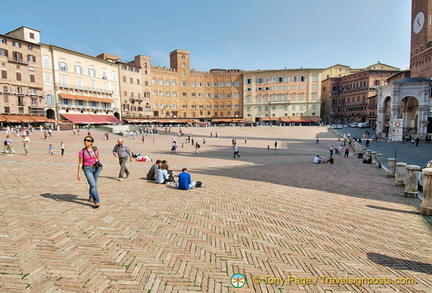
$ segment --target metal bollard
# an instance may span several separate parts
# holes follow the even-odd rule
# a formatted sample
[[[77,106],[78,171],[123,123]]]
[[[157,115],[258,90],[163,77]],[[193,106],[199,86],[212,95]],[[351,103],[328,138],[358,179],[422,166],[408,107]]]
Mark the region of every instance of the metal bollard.
[[[391,178],[395,177],[395,165],[396,159],[394,158],[389,158],[388,161],[388,165],[387,178]]]
[[[423,215],[432,216],[432,168],[426,168],[428,169],[423,169],[423,174],[424,178],[423,185],[423,199],[422,203],[420,207],[420,213]]]
[[[382,160],[383,154],[380,153],[376,155],[377,157],[377,168],[382,168]]]
[[[418,197],[418,183],[420,166],[414,165],[409,165],[407,166],[406,167],[406,171],[405,188],[404,193],[405,197],[413,198]]]
[[[396,162],[396,176],[395,185],[401,187],[405,185],[405,181],[406,169],[407,164],[402,162],[398,162],[397,164]]]

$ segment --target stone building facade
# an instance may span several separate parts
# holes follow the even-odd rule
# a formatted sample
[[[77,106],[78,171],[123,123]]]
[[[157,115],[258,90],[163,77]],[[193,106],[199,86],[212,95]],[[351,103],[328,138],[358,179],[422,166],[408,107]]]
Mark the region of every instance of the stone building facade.
[[[229,70],[223,69],[213,69],[208,72],[200,72],[190,68],[190,53],[186,50],[176,50],[170,53],[170,68],[166,68],[158,66],[152,66],[151,81],[151,100],[152,118],[180,118],[195,119],[204,122],[219,119],[222,123],[223,121],[229,122],[242,117],[242,71],[234,69]]]
[[[376,123],[376,112],[377,106],[376,99],[378,88],[387,84],[387,79],[400,72],[399,69],[385,64],[378,63],[361,70],[354,70],[357,72],[340,77],[334,78],[324,81],[323,86],[326,85],[325,97],[322,98],[323,102],[328,102],[327,107],[330,107],[328,122],[334,123],[367,122],[374,127]]]
[[[22,27],[5,34],[0,34],[0,113],[7,115],[11,115],[8,120],[6,116],[0,119],[4,122],[43,122],[45,114],[45,102],[43,86],[41,63],[41,57],[40,32],[36,30],[26,27]],[[19,115],[20,117],[14,116]]]
[[[320,104],[322,69],[283,69],[279,70],[265,70],[247,71],[243,72],[244,117],[246,121],[254,123],[272,121],[272,123],[293,122],[311,122],[310,118],[305,120],[297,117],[315,117],[320,115]]]
[[[392,81],[386,86],[379,88],[377,104],[378,111],[377,132],[392,139],[400,140],[403,137],[408,135],[425,137],[428,133],[432,133],[432,110],[431,93],[432,65],[432,23],[430,20],[432,17],[432,0],[412,0],[411,35],[410,66],[411,74],[409,77],[405,74],[405,78]],[[396,129],[394,121],[398,124],[402,118],[402,135],[399,135],[399,129]]]
[[[42,44],[41,56],[42,62],[45,94],[47,98],[47,117],[61,120],[66,119],[78,124],[88,124],[107,122],[116,122],[116,119],[110,120],[113,115],[120,119],[120,100],[119,69],[117,65],[99,58],[87,55],[74,51],[52,45]],[[108,116],[108,120],[102,120],[103,116]],[[96,119],[92,119],[93,115],[99,115]]]

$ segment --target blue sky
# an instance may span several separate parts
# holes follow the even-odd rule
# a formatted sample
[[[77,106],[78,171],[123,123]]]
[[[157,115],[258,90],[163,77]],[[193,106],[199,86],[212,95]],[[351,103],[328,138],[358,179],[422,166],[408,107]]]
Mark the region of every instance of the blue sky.
[[[21,26],[27,26],[41,31],[41,39],[43,43],[55,45],[94,56],[104,52],[120,56],[122,61],[131,61],[138,54],[151,56],[153,65],[169,66],[169,53],[176,49],[190,50],[191,55],[191,68],[202,71],[218,68],[252,70],[258,69],[307,68],[325,68],[339,63],[356,68],[366,67],[378,61],[404,69],[409,69],[411,0],[268,0],[264,1],[250,0],[170,0],[154,1],[142,0],[106,1],[94,0],[81,1],[20,0],[20,9],[10,2],[4,5],[0,25],[3,34]]]

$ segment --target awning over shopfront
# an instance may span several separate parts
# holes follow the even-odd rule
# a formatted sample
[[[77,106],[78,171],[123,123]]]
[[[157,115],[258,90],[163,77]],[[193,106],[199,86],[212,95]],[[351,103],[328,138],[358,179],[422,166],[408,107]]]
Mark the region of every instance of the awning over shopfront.
[[[148,119],[142,118],[144,119],[134,118],[126,118],[125,120],[129,123],[139,123],[143,124],[148,123],[166,123],[173,124],[186,123],[190,123],[194,122],[193,120],[189,119],[180,118],[168,119],[170,118],[164,119]]]
[[[243,123],[244,121],[243,119],[239,118],[215,118],[211,120],[211,122],[216,123],[220,122],[223,123]]]
[[[122,123],[121,121],[114,116],[110,115],[104,115],[82,114],[59,114],[62,116],[66,119],[73,123],[78,124],[105,124]]]
[[[42,116],[22,115],[0,115],[0,122],[17,123],[30,123],[49,122],[56,122],[56,120],[45,118],[47,117]]]
[[[70,94],[60,93],[59,96],[64,99],[78,100],[89,101],[100,102],[109,103],[113,103],[114,101],[112,99],[95,97],[90,96],[74,95]]]
[[[304,123],[311,122],[311,120],[307,117],[309,116],[290,116],[289,118],[292,122],[299,123]]]
[[[311,121],[312,122],[320,122],[321,120],[322,119],[318,116],[308,116],[308,117]]]
[[[277,117],[263,117],[261,121],[276,121],[280,118]]]

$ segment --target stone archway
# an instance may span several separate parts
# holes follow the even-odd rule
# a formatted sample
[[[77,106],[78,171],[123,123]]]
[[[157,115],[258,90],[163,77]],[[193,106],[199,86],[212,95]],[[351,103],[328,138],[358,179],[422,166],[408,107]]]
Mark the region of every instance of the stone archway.
[[[51,119],[55,119],[53,120],[57,119],[55,117],[55,111],[52,109],[47,109],[46,112],[46,118]]]
[[[418,117],[419,103],[418,99],[412,96],[408,96],[401,99],[399,103],[398,109],[398,113],[397,118],[399,119],[403,119],[403,135],[413,135],[418,133]]]
[[[410,134],[419,135],[423,137],[427,134],[430,87],[428,80],[417,78],[407,78],[389,84],[385,86],[378,88],[378,101],[377,106],[378,118],[377,133],[390,133],[389,128],[395,119],[403,119],[403,135]]]

